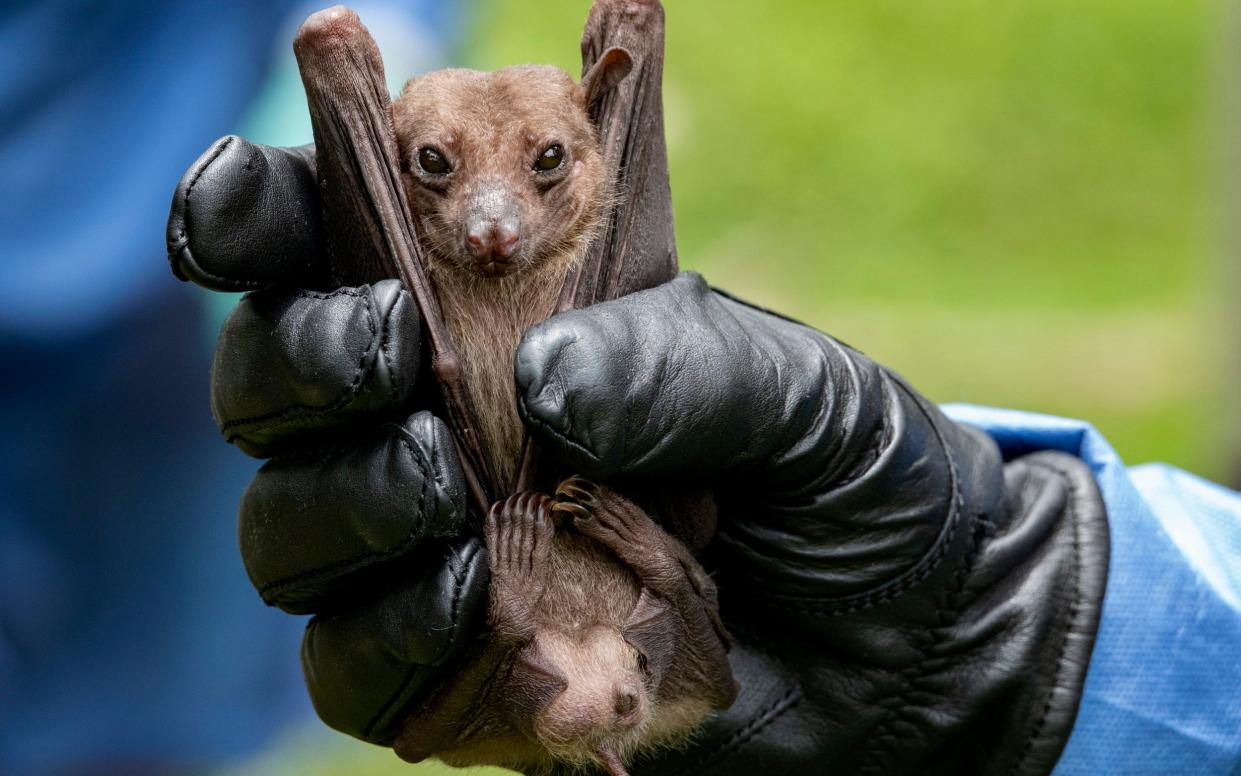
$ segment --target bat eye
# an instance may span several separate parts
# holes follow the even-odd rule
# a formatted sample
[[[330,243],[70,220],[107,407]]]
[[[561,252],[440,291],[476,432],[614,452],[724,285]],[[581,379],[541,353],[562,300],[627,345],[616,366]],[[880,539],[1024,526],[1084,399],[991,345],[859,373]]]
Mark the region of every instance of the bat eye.
[[[533,166],[534,171],[545,172],[558,168],[562,164],[564,156],[564,150],[561,144],[552,144],[543,151],[536,160]]]
[[[647,658],[645,654],[638,652],[638,667],[641,674],[649,676],[650,671]]]
[[[441,152],[434,148],[430,147],[422,147],[418,153],[418,163],[420,167],[424,172],[435,175],[443,175],[452,172],[452,168]]]

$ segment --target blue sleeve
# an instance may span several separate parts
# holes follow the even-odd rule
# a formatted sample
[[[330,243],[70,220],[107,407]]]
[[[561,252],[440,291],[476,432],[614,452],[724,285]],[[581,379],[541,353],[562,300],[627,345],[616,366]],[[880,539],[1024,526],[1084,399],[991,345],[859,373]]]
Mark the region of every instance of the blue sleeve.
[[[1112,554],[1101,622],[1074,731],[1056,770],[1057,776],[1109,774],[1235,774],[1241,761],[1241,495],[1163,464],[1126,468],[1099,433],[1083,422],[1017,412],[956,405],[944,409],[954,420],[978,426],[995,438],[1007,460],[1038,449],[1056,449],[1079,456],[1092,467],[1107,506]]]

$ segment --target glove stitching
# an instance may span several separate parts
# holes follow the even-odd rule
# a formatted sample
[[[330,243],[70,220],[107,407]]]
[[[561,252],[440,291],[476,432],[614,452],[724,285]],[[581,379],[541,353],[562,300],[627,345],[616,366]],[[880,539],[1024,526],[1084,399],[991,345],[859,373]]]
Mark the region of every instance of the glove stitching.
[[[739,749],[776,721],[781,716],[795,707],[801,701],[803,696],[800,687],[793,687],[758,712],[750,722],[727,739],[706,759],[678,772],[682,774],[694,774],[706,772],[724,758]]]
[[[831,617],[853,613],[889,601],[906,592],[929,577],[949,550],[960,524],[963,504],[957,467],[941,430],[914,394],[903,382],[896,380],[893,384],[910,395],[930,425],[947,462],[953,494],[950,508],[951,512],[932,549],[902,574],[868,592],[844,597],[824,599],[808,599],[768,592],[765,597],[769,602],[795,613]]]
[[[900,672],[903,688],[897,695],[891,696],[882,704],[887,713],[885,718],[866,739],[874,744],[865,755],[865,761],[860,764],[859,772],[883,774],[892,772],[892,763],[884,763],[880,759],[894,750],[888,742],[898,742],[904,738],[897,725],[907,724],[917,729],[918,724],[902,718],[902,711],[926,707],[914,698],[915,694],[938,694],[937,687],[919,688],[920,684],[937,670],[938,661],[933,659],[934,649],[950,637],[946,631],[953,623],[958,612],[955,600],[962,595],[969,576],[976,564],[987,529],[986,523],[976,523],[970,533],[970,544],[963,561],[952,576],[950,585],[939,595],[935,610],[937,626],[919,635],[918,643],[910,644],[920,653],[921,658]],[[945,451],[956,484],[956,468],[946,447]],[[963,509],[960,489],[955,487],[959,512]]]
[[[566,446],[577,451],[592,463],[597,465],[600,461],[599,456],[592,450],[584,445],[570,438],[560,431],[541,419],[531,414],[528,408],[524,394],[518,394],[519,413],[527,424],[532,424],[542,429],[548,434],[559,440]]]
[[[454,583],[454,591],[450,608],[450,617],[451,623],[448,637],[443,648],[430,665],[437,665],[452,646],[456,631],[460,625],[459,612],[460,601],[465,587],[465,580],[470,563],[479,550],[478,543],[471,545],[467,553],[460,556],[460,569],[450,568]],[[404,698],[413,680],[424,668],[424,664],[412,664],[406,674],[399,688],[380,709],[363,730],[363,738],[372,739],[374,731],[381,723],[385,723],[398,714],[407,704],[408,698]]]
[[[405,447],[422,477],[422,486],[415,502],[416,516],[408,535],[392,548],[380,551],[369,551],[325,565],[274,580],[259,588],[259,592],[264,601],[270,604],[278,600],[291,589],[297,589],[308,583],[318,584],[328,579],[333,579],[356,570],[403,555],[425,538],[423,531],[426,521],[425,510],[430,484],[434,479],[433,473],[428,471],[427,466],[408,439],[399,435],[395,440]],[[333,450],[323,457],[330,458]]]
[[[180,203],[181,225],[175,241],[169,246],[170,252],[174,252],[185,262],[193,266],[198,277],[220,286],[235,289],[253,289],[263,287],[263,283],[259,281],[227,278],[206,270],[195,258],[189,246],[189,199],[197,183],[206,172],[218,159],[238,138],[234,135],[226,138],[196,172],[186,187]]]
[[[1080,494],[1076,483],[1061,469],[1044,461],[1029,460],[1030,465],[1043,468],[1061,479],[1067,486],[1071,495],[1066,504],[1067,516],[1072,527],[1072,543],[1074,560],[1071,585],[1075,593],[1060,634],[1061,644],[1056,660],[1056,669],[1052,681],[1048,685],[1044,706],[1013,767],[1013,773],[1021,773],[1026,759],[1031,753],[1036,742],[1040,737],[1055,702],[1057,688],[1066,667],[1065,659],[1069,644],[1069,634],[1077,623],[1079,614],[1083,610],[1080,578],[1082,559],[1077,509],[1080,502]]]
[[[316,292],[303,290],[298,292],[299,297],[325,300],[344,295],[362,299],[365,305],[366,319],[371,340],[363,350],[350,382],[328,401],[321,404],[292,404],[279,410],[227,421],[220,426],[222,432],[226,433],[226,441],[231,442],[246,435],[246,429],[227,434],[239,427],[261,425],[266,426],[259,430],[269,432],[288,420],[327,415],[340,409],[356,397],[375,370],[377,359],[371,358],[378,353],[377,331],[372,315],[370,295],[364,290],[343,288],[333,292]]]
[[[197,183],[205,172],[234,141],[237,136],[230,136],[217,146],[215,151],[201,166],[187,185],[182,198],[182,211],[185,215],[182,226],[178,231],[178,239],[176,245],[179,249],[188,246],[188,201]]]

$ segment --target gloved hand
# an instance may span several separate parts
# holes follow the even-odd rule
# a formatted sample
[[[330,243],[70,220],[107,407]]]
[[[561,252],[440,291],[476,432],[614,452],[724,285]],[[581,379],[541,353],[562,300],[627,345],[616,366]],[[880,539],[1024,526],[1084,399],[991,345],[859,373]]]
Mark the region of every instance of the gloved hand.
[[[487,574],[480,539],[463,535],[465,485],[448,427],[424,408],[421,368],[420,319],[413,301],[396,279],[358,288],[336,288],[325,254],[313,170],[313,149],[270,149],[230,136],[217,141],[186,173],[174,195],[168,230],[169,255],[175,274],[217,291],[250,290],[223,324],[213,366],[212,411],[224,436],[250,455],[268,459],[240,501],[239,532],[243,559],[251,580],[265,601],[293,613],[316,613],[304,635],[302,658],[308,688],[318,714],[328,725],[364,740],[390,745],[406,707],[428,693],[475,633],[485,614]]]
[[[1072,727],[1097,626],[1106,576],[1108,538],[1102,502],[1088,467],[1071,456],[1043,451],[1004,465],[991,438],[950,421],[898,377],[842,343],[794,322],[713,291],[697,275],[685,274],[658,288],[553,318],[528,331],[516,355],[519,411],[542,445],[564,457],[577,472],[608,481],[712,483],[719,508],[719,534],[703,561],[718,581],[723,619],[737,641],[729,657],[741,689],[738,701],[681,751],[663,752],[632,767],[636,774],[873,773],[1046,773],[1054,766]]]
[[[712,292],[696,275],[684,275],[659,288],[551,319],[529,331],[516,357],[519,410],[538,440],[586,475],[618,483],[713,484],[720,508],[719,536],[702,560],[719,581],[724,618],[736,640],[731,657],[742,695],[687,747],[635,764],[632,773],[1003,772],[1045,772],[1051,768],[1071,728],[1097,622],[1106,570],[1106,521],[1090,473],[1075,459],[1043,452],[1004,465],[989,438],[954,424],[887,370],[823,334]],[[216,364],[214,409],[227,436],[254,454],[274,455],[242,500],[242,540],[247,566],[265,598],[295,611],[329,611],[313,620],[302,655],[315,705],[329,725],[377,743],[388,743],[402,711],[430,689],[483,612],[477,540],[435,540],[460,528],[463,497],[446,432],[430,415],[417,415],[417,328],[412,306],[395,287],[382,283],[371,288],[326,294],[269,290],[247,298],[224,326]],[[188,172],[174,203],[169,246],[178,272],[210,287],[232,289],[294,283],[327,288],[307,153],[261,149],[232,138]]]

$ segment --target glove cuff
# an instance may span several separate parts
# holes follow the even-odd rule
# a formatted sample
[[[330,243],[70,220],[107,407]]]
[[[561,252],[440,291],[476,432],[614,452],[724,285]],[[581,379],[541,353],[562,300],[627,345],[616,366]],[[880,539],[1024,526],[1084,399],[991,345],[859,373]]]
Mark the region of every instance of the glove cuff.
[[[932,504],[940,485],[949,484],[950,499],[938,539],[909,570],[867,593],[829,600],[775,599],[802,632],[815,634],[829,650],[850,655],[848,661],[870,676],[867,695],[851,712],[840,739],[852,772],[900,773],[911,772],[1043,774],[1052,770],[1072,730],[1098,625],[1106,581],[1109,547],[1105,507],[1089,468],[1077,458],[1059,452],[1040,452],[1002,465],[994,443],[979,431],[953,423],[909,388],[904,390],[923,412],[906,411],[907,426],[925,420],[940,443],[923,447],[926,458],[941,457],[947,477],[941,482],[914,480]],[[946,752],[944,741],[962,743]],[[900,504],[899,489],[889,503]]]

